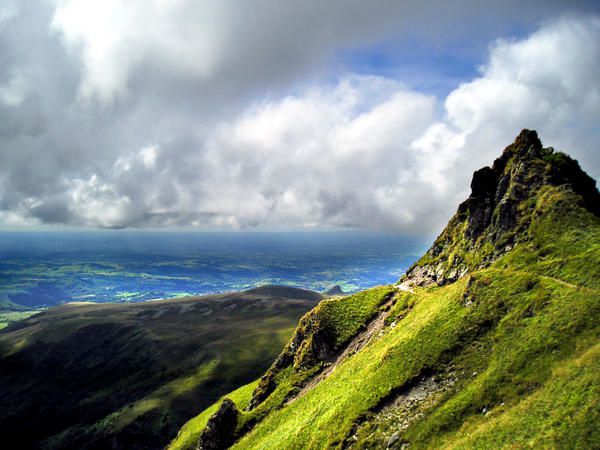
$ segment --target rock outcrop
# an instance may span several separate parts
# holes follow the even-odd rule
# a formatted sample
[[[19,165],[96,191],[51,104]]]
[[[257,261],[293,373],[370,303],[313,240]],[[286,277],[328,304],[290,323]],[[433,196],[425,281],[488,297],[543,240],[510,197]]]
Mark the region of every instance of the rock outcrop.
[[[274,362],[270,368],[260,380],[247,409],[253,409],[265,400],[273,391],[276,387],[276,378],[280,371],[292,365],[295,371],[309,370],[330,359],[335,353],[335,338],[316,309],[303,316],[290,341]]]
[[[468,199],[460,205],[457,212],[426,254],[408,270],[400,282],[404,286],[425,286],[435,284],[442,285],[457,280],[469,272],[486,266],[510,250],[521,240],[526,240],[537,193],[546,185],[566,185],[581,197],[582,206],[600,216],[600,198],[593,179],[582,170],[577,162],[565,154],[543,147],[536,132],[524,129],[517,137],[514,143],[505,148],[501,156],[493,162],[492,167],[485,167],[475,172],[471,184],[471,193]]]
[[[224,450],[230,447],[235,440],[235,432],[237,425],[239,413],[234,402],[229,399],[224,399],[219,409],[209,420],[206,427],[200,437],[198,444],[198,450]]]

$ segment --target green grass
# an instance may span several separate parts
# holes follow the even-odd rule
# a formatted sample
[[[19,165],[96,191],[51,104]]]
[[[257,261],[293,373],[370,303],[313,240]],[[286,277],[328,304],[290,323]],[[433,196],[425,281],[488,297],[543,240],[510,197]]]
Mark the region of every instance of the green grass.
[[[598,381],[598,367],[600,367],[600,345],[596,343],[576,357],[565,361],[551,372],[549,379],[541,388],[523,400],[510,406],[498,406],[490,410],[489,416],[473,417],[464,423],[457,432],[447,438],[443,444],[445,448],[453,449],[476,448],[502,448],[509,444],[514,448],[597,448],[600,444],[600,431],[597,426],[600,421],[600,389]]]
[[[333,349],[339,349],[355,335],[378,312],[381,305],[395,290],[389,286],[383,286],[359,293],[352,296],[324,300],[315,308],[301,319],[300,324],[296,332],[296,336],[301,335],[306,343],[311,343],[314,336],[319,334],[320,330],[327,329],[326,344]],[[306,345],[292,350],[289,344],[284,350],[284,354],[289,354],[289,363],[286,367],[271,368],[269,375],[274,381],[275,387],[265,400],[256,407],[249,411],[245,411],[245,405],[238,409],[242,409],[238,426],[238,432],[243,433],[274,411],[280,408],[289,396],[298,391],[303,382],[320,370],[322,362],[317,359],[311,354],[310,346]],[[211,414],[218,408],[218,404],[211,406],[211,412],[204,411],[193,420],[194,425],[189,425],[195,430],[193,438],[179,439],[175,440],[169,448],[173,450],[180,450],[188,448],[189,442],[193,441],[195,445],[201,431],[200,425],[204,426]],[[258,382],[252,386],[259,386]]]
[[[396,328],[387,330],[385,336],[339,366],[334,373],[301,398],[284,408],[272,413],[251,432],[237,443],[236,448],[322,448],[339,446],[347,436],[355,422],[375,407],[395,389],[404,385],[428,368],[440,368],[451,363],[468,375],[478,370],[476,378],[467,378],[453,396],[447,398],[424,419],[408,429],[403,437],[415,448],[429,448],[445,444],[462,425],[474,417],[481,421],[481,410],[503,403],[517,406],[540,388],[552,391],[553,371],[560,371],[568,358],[578,346],[584,347],[598,337],[599,331],[594,319],[600,316],[598,296],[564,286],[557,282],[526,274],[517,274],[492,269],[476,274],[481,280],[470,287],[475,300],[475,305],[467,309],[461,303],[466,287],[466,280],[447,287],[417,294],[414,308],[401,320]],[[572,394],[582,402],[574,401],[581,408],[592,408],[597,397],[586,395],[589,383],[580,385]],[[591,432],[588,444],[596,444],[593,428],[579,429],[580,436]],[[532,427],[522,434],[536,434],[535,420],[529,420]],[[512,430],[508,430],[501,444],[510,444]],[[488,352],[482,353],[480,347],[470,345],[477,339],[481,342]],[[569,411],[558,411],[557,416],[569,418]],[[598,381],[591,376],[587,379],[598,389]]]
[[[162,385],[157,389],[145,397],[128,405],[104,419],[105,423],[110,423],[110,427],[118,431],[126,427],[139,418],[152,411],[157,410],[165,411],[171,407],[171,403],[178,397],[194,392],[200,386],[216,378],[219,360],[212,360],[200,366],[192,374],[174,380]]]
[[[458,284],[446,290],[446,294],[438,297],[438,301],[420,301],[403,321],[403,326],[390,331],[386,338],[377,341],[341,364],[331,376],[285,408],[274,412],[234,446],[240,448],[322,448],[341,443],[357,418],[370,408],[374,406],[395,387],[409,381],[426,362],[436,359],[442,351],[452,345],[449,341],[450,334],[444,324],[455,330],[461,323],[461,318],[450,313],[457,305],[448,300],[457,295]],[[427,341],[419,339],[423,334],[429,334]],[[432,299],[425,292],[424,297]]]
[[[368,321],[377,314],[381,306],[395,291],[390,285],[375,288],[350,296],[324,300],[302,318],[291,340],[260,382],[254,395],[255,399],[260,399],[260,404],[248,414],[242,416],[242,427],[260,420],[271,410],[280,406],[287,397],[300,389],[306,380],[322,369],[323,365],[329,357],[337,352],[358,332],[365,327]]]
[[[530,240],[517,246],[514,251],[497,263],[502,267],[524,270],[556,278],[575,285],[598,289],[600,288],[600,219],[577,206],[579,200],[577,196],[563,188],[554,188],[546,187],[538,194],[538,202],[530,228]]]
[[[332,299],[323,301],[316,309],[317,313],[323,320],[323,324],[335,337],[334,347],[338,348],[345,343],[377,312],[379,307],[382,303],[394,290],[389,286],[384,286],[364,291],[352,296]]]
[[[223,397],[197,416],[190,420],[183,426],[174,440],[168,445],[167,450],[194,450],[197,446],[200,435],[204,429],[209,419],[218,409],[221,402],[225,397]],[[249,402],[253,392],[259,381],[254,382],[241,387],[227,395],[226,397],[232,400],[236,405],[238,409],[242,410],[246,408]]]
[[[25,319],[31,316],[40,312],[40,310],[32,310],[28,311],[0,311],[0,330],[15,322]]]
[[[600,304],[598,296],[564,286],[556,282],[525,274],[516,275],[510,272],[490,270],[480,274],[483,284],[474,289],[474,298],[489,305],[496,299],[500,299],[507,311],[488,336],[487,352],[465,352],[455,361],[456,365],[468,374],[475,367],[479,368],[476,378],[464,380],[453,395],[448,398],[424,419],[407,431],[405,438],[416,448],[427,448],[433,445],[442,446],[464,422],[474,417],[480,419],[484,407],[488,410],[502,404],[515,405],[552,381],[552,373],[565,365],[577,348],[586,348],[598,337],[600,329],[593,318],[600,316]],[[510,436],[506,435],[505,444],[511,443]],[[535,435],[535,427],[528,430]]]

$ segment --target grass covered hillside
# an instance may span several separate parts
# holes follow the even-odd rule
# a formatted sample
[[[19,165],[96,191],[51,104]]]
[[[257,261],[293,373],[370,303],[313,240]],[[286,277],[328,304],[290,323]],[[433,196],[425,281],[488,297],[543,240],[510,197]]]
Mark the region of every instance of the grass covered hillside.
[[[594,183],[569,156],[542,147],[535,133],[525,130],[491,167],[475,173],[471,195],[424,257],[412,267],[398,285],[373,289],[350,297],[327,300],[303,317],[290,342],[261,379],[227,396],[187,424],[172,443],[170,449],[213,448],[261,449],[382,448],[600,448],[600,240],[599,195]]]
[[[30,316],[39,312],[39,310],[32,310],[20,305],[18,305],[7,300],[0,300],[0,331],[13,323],[24,319]]]
[[[268,286],[240,293],[128,304],[110,304],[72,303],[52,308],[9,326],[0,332],[0,429],[5,442],[15,443],[11,448],[78,449],[161,449],[174,437],[182,424],[226,393],[250,382],[264,372],[289,339],[300,317],[323,298],[319,293],[292,288]]]

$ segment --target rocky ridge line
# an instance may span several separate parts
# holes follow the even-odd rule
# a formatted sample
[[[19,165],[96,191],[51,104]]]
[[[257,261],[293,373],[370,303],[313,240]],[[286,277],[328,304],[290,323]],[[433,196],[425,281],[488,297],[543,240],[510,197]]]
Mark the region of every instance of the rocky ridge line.
[[[563,153],[554,151],[551,147],[543,148],[536,131],[523,129],[512,144],[505,148],[501,156],[489,167],[485,167],[475,172],[471,182],[471,195],[459,206],[456,214],[423,257],[409,269],[399,282],[401,287],[441,285],[456,281],[468,273],[487,266],[512,249],[519,242],[527,239],[527,232],[538,192],[546,185],[559,186],[564,185],[580,196],[582,206],[600,217],[600,195],[597,190],[595,181],[584,172],[576,161]]]

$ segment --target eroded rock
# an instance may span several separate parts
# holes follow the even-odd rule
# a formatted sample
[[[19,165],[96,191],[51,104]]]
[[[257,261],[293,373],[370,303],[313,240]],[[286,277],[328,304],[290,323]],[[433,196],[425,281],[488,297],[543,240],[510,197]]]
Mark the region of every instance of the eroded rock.
[[[237,425],[239,413],[235,404],[229,399],[224,399],[218,411],[210,417],[206,427],[199,438],[198,446],[198,450],[223,450],[228,448],[235,442],[235,432]]]

